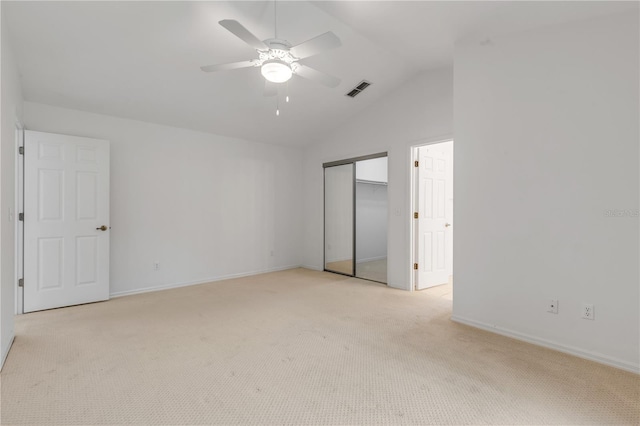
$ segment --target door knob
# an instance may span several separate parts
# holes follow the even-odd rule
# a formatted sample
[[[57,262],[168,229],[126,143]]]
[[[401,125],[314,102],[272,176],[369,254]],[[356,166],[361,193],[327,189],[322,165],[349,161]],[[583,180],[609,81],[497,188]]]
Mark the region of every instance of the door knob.
[[[106,231],[108,228],[107,226],[103,225],[100,227],[96,228],[96,230]]]
[[[445,227],[449,227],[452,225],[449,223],[445,223],[444,227],[445,225]]]

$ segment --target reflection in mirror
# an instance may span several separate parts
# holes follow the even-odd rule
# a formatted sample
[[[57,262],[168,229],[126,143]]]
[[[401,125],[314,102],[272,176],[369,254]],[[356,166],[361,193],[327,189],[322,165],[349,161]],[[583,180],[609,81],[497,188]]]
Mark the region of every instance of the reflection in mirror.
[[[387,226],[388,210],[387,187],[387,156],[370,160],[358,161],[356,166],[356,277],[387,283]]]
[[[353,164],[346,164],[337,166],[328,167],[324,169],[325,183],[325,270],[350,275],[354,275],[353,262],[353,192],[354,168]]]

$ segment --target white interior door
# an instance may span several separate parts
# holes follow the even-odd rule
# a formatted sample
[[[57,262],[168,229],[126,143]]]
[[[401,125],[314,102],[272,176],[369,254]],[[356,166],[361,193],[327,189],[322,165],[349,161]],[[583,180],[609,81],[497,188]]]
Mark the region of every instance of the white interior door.
[[[418,149],[419,156],[418,179],[418,223],[417,227],[418,243],[418,268],[416,289],[422,289],[447,283],[452,272],[452,224],[453,202],[452,141],[450,145],[440,144],[423,146]]]
[[[24,245],[24,312],[29,312],[109,299],[109,141],[29,131],[25,131],[25,200],[24,223],[25,238]]]

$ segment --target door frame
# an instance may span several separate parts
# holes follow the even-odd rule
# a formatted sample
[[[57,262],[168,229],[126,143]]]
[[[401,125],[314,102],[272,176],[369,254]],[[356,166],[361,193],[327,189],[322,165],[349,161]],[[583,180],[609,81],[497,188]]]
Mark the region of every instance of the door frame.
[[[409,232],[410,244],[410,270],[409,274],[410,280],[410,291],[416,291],[417,279],[418,271],[414,269],[414,265],[417,261],[418,257],[418,240],[416,237],[417,223],[412,213],[418,211],[418,177],[417,167],[414,166],[416,161],[419,159],[418,148],[426,146],[449,142],[454,142],[454,153],[455,151],[455,142],[453,136],[441,139],[433,140],[424,140],[417,144],[411,146],[410,151],[411,160],[410,165],[411,172],[410,173],[410,220]]]
[[[14,220],[14,230],[15,234],[14,243],[14,271],[15,299],[15,314],[23,314],[23,287],[18,286],[19,280],[24,277],[24,222],[19,220],[19,214],[24,213],[24,155],[20,154],[20,148],[24,148],[24,137],[25,127],[17,117],[14,122],[15,124],[15,171]]]

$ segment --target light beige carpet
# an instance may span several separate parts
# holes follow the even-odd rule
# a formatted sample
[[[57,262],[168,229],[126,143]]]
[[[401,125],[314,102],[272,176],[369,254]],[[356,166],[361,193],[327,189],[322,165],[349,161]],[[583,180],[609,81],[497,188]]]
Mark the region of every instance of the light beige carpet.
[[[333,274],[300,269],[115,299],[111,301],[18,316],[16,326],[17,337],[2,374],[1,424],[280,424],[285,425],[332,424],[638,424],[640,417],[640,378],[636,375],[454,323],[449,320],[451,305],[443,286],[421,292],[402,292],[379,284]]]

